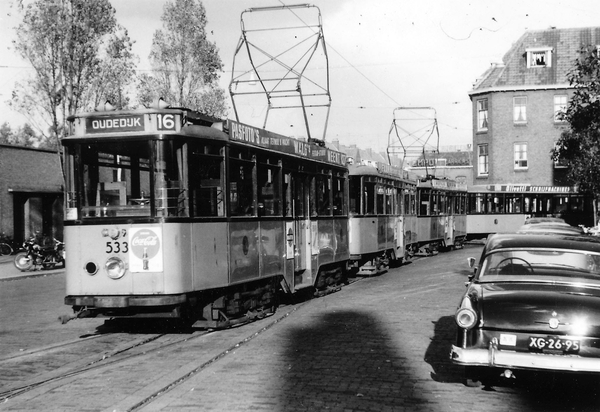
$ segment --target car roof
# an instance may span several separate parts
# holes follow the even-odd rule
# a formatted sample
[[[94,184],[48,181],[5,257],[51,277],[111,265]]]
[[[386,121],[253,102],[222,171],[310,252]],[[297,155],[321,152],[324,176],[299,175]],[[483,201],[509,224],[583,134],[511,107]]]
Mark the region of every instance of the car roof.
[[[565,224],[559,223],[536,223],[534,224],[526,224],[522,226],[518,229],[518,233],[543,233],[566,234],[585,234],[582,228]]]
[[[594,252],[600,253],[600,237],[585,235],[573,235],[549,233],[499,233],[490,235],[487,239],[485,249],[486,254],[499,249],[514,248],[538,248],[561,249],[570,249]]]
[[[528,217],[530,218],[526,218],[524,224],[537,224],[552,223],[559,224],[568,225],[565,221],[564,219],[555,217]]]

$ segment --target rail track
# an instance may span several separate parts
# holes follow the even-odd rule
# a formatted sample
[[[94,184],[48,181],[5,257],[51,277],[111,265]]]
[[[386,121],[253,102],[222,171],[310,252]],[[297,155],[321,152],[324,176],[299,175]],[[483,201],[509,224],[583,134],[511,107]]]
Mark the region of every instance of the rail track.
[[[219,350],[215,352],[215,346],[211,343],[210,357],[200,356],[201,360],[195,363],[173,361],[167,379],[160,379],[160,386],[153,386],[133,402],[118,410],[134,411],[150,403],[159,396],[225,357],[234,350],[244,345],[285,318],[298,309],[303,303],[289,306],[264,319],[228,330],[214,331],[197,330],[186,333],[155,333],[132,337],[127,333],[99,334],[42,348],[35,349],[0,359],[0,372],[5,378],[3,387],[0,387],[0,404],[14,403],[19,404],[33,402],[46,392],[56,391],[73,384],[74,381],[84,382],[95,380],[95,376],[109,374],[120,374],[120,379],[127,379],[121,375],[133,365],[152,365],[156,358],[173,358],[175,352],[193,351],[197,348],[206,346],[203,341],[209,335],[229,335],[226,341],[228,345],[221,344]],[[82,353],[93,353],[82,357]]]

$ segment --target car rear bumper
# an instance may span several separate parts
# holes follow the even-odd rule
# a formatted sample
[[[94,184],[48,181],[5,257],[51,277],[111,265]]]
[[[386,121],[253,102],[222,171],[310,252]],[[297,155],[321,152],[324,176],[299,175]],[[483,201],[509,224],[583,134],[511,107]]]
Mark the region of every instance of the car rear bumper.
[[[566,355],[533,353],[517,352],[500,350],[491,343],[488,349],[476,348],[461,348],[453,345],[450,356],[453,362],[465,366],[476,366],[520,369],[543,370],[565,371],[572,372],[600,372],[600,358],[595,358],[583,357],[576,355]]]

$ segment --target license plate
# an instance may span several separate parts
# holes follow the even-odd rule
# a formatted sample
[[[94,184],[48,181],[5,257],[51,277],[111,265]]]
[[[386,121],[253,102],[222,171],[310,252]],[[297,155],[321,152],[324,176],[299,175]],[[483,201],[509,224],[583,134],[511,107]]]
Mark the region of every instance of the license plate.
[[[535,351],[543,351],[554,352],[558,351],[568,353],[577,353],[580,348],[580,341],[578,340],[558,338],[559,337],[529,337],[529,349]]]

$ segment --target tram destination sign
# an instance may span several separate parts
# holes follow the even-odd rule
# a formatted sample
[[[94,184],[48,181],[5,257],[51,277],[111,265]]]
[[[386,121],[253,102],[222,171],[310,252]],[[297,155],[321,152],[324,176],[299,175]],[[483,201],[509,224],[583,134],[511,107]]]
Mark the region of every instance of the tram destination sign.
[[[110,117],[102,116],[86,117],[86,134],[103,133],[141,132],[145,130],[145,120],[143,115],[129,115],[125,116],[118,116]]]
[[[315,145],[294,138],[288,137],[240,123],[236,122],[232,120],[228,120],[229,135],[231,140],[237,141],[268,149],[334,164],[342,166],[346,166],[346,156],[344,153]]]

